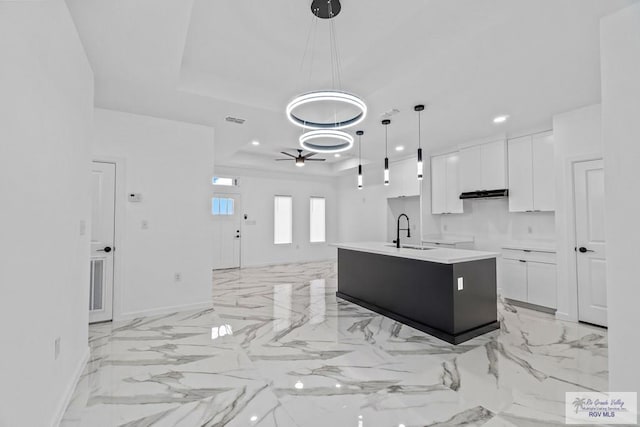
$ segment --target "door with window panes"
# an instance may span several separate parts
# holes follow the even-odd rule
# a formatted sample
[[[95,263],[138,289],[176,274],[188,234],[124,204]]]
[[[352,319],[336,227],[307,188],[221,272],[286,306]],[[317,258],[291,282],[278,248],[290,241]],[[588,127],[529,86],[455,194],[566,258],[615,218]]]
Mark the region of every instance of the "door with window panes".
[[[239,268],[241,263],[241,199],[239,194],[214,194],[211,203],[211,212],[215,223],[214,228],[214,253],[213,268],[218,269]]]

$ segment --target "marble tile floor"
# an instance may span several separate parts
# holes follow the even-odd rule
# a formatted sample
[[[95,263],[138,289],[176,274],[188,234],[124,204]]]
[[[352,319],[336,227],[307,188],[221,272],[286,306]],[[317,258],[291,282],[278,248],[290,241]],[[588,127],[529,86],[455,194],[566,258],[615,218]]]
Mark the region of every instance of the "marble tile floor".
[[[124,323],[90,326],[91,357],[61,424],[65,427],[142,426],[277,426],[281,427],[474,426],[499,427],[564,426],[564,392],[607,389],[607,335],[604,329],[556,320],[553,316],[501,303],[498,308],[502,329],[454,346],[336,297],[336,266],[333,261],[214,272],[211,309],[138,319]]]

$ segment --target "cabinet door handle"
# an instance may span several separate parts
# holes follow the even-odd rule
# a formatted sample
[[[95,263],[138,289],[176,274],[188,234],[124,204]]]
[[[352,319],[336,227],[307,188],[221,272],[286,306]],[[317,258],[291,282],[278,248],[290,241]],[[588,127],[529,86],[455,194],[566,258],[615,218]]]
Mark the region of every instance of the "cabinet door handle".
[[[525,260],[519,260],[519,262],[524,263],[528,262]]]
[[[528,253],[532,251],[531,250],[525,249],[523,249],[523,251]]]

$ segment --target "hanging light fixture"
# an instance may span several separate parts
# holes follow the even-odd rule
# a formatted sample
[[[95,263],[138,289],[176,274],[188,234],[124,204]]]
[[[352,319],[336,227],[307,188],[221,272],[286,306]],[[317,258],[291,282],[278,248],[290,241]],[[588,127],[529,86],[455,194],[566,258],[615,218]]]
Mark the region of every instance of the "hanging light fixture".
[[[361,165],[361,138],[365,131],[359,130],[355,133],[358,135],[358,146],[359,156],[358,175],[358,179],[357,181],[359,190],[363,188],[362,163]]]
[[[312,0],[311,5],[311,11],[315,19],[309,33],[301,66],[304,65],[310,42],[315,44],[316,27],[320,19],[329,21],[328,32],[329,37],[330,71],[332,90],[316,90],[304,93],[291,100],[286,107],[286,116],[291,123],[306,130],[311,130],[300,137],[299,141],[301,146],[307,150],[320,153],[335,153],[350,149],[353,143],[353,138],[342,130],[356,125],[362,122],[367,116],[367,107],[365,103],[360,97],[342,90],[340,62],[334,19],[342,10],[340,0]],[[309,83],[311,79],[311,72],[319,67],[313,65],[313,47],[312,45],[309,68]],[[308,143],[312,138],[316,143]]]
[[[389,185],[390,179],[389,169],[388,148],[388,131],[387,133],[388,126],[391,122],[391,120],[389,119],[383,119],[382,123],[385,127],[385,148],[384,171],[384,184],[385,186]]]
[[[416,105],[414,108],[415,111],[418,112],[418,139],[417,162],[417,176],[418,180],[423,180],[423,162],[422,158],[421,137],[421,113],[425,107],[424,105]]]

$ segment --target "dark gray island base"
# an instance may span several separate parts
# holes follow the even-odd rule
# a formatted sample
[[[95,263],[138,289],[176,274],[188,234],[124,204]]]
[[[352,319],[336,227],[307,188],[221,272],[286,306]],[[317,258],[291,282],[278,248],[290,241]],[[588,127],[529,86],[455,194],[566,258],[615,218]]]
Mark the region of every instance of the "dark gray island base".
[[[485,333],[498,329],[500,325],[497,318],[496,258],[484,259],[448,264],[339,248],[338,253],[338,297],[359,305],[453,344],[458,344]],[[463,289],[458,291],[458,278],[463,278]]]

